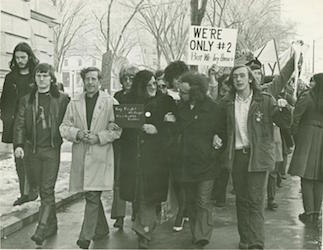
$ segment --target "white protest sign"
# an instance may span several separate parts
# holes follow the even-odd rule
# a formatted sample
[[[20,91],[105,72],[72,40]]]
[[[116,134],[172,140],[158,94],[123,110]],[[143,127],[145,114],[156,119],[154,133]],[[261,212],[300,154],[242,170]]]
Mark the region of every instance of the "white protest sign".
[[[205,26],[191,26],[190,28],[188,46],[188,64],[193,65],[216,65],[226,67],[233,67],[235,55],[237,35],[237,29],[232,29],[220,28]]]

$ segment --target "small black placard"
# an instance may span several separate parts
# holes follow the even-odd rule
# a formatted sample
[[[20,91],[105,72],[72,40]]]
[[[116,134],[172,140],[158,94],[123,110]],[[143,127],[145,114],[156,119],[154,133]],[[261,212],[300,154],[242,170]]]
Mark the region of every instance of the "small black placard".
[[[145,122],[144,105],[140,104],[121,104],[119,105],[115,105],[114,108],[115,122],[122,128],[140,128]]]

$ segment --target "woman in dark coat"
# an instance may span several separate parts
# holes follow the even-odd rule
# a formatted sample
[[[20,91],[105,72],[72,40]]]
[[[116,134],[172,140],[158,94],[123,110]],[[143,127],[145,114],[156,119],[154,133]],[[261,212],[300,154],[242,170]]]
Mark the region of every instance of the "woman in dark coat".
[[[140,129],[130,128],[124,129],[120,139],[121,158],[120,159],[120,194],[121,198],[127,201],[134,202],[136,216],[133,227],[139,238],[139,248],[147,248],[157,221],[156,208],[160,203],[166,200],[167,196],[169,170],[167,167],[165,153],[168,143],[168,135],[170,123],[165,120],[170,112],[174,112],[175,104],[172,98],[157,91],[157,85],[153,73],[146,70],[141,70],[135,75],[130,93],[128,94],[123,103],[144,105],[145,123]]]
[[[216,134],[223,138],[224,129],[220,127],[219,121],[221,120],[219,109],[217,104],[212,101],[207,95],[208,85],[208,81],[206,77],[200,74],[188,72],[181,76],[180,92],[181,102],[178,107],[176,119],[179,134],[178,139],[178,161],[175,165],[179,168],[176,175],[177,180],[183,183],[185,190],[187,201],[189,220],[194,243],[200,247],[202,247],[209,243],[213,227],[213,206],[211,203],[211,198],[214,180],[218,170],[219,152],[214,148],[213,143]]]
[[[299,215],[300,220],[305,223],[312,222],[317,223],[321,209],[323,190],[323,73],[320,73],[313,76],[315,84],[311,90],[303,94],[299,99],[296,104],[293,121],[292,130],[295,140],[295,150],[291,162],[289,173],[292,175],[300,176],[301,180],[303,204],[305,212]]]

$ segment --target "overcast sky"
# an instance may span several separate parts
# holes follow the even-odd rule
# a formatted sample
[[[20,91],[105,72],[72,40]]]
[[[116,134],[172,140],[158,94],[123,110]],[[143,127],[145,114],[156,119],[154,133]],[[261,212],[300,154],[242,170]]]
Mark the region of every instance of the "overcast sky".
[[[297,28],[298,38],[303,40],[307,43],[312,46],[313,40],[315,40],[315,72],[323,72],[323,30],[322,26],[323,20],[323,0],[282,0],[282,19],[289,19],[297,22]]]

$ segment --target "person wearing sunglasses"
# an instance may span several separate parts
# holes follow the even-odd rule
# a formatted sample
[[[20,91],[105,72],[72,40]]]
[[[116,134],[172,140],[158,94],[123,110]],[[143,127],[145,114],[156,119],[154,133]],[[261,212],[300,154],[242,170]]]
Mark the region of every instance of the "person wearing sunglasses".
[[[119,185],[120,173],[119,169],[120,157],[120,143],[118,139],[113,142],[114,156],[114,160],[115,158],[114,165],[114,192],[111,213],[111,219],[115,219],[114,227],[122,230],[124,223],[124,219],[126,211],[126,202],[120,198],[119,191]],[[127,65],[122,68],[119,73],[119,79],[122,86],[121,90],[115,93],[114,98],[120,103],[124,102],[128,93],[129,93],[132,86],[134,75],[139,71],[138,68],[132,65]],[[134,220],[134,212],[133,210],[132,220]]]

